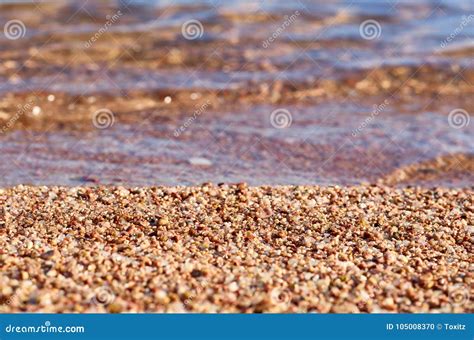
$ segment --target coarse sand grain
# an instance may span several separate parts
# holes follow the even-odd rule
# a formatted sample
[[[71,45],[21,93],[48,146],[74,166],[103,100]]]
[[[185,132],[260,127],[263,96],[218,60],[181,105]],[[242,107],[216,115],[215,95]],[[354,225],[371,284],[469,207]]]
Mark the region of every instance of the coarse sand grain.
[[[472,189],[446,189],[396,188],[381,186],[333,187],[303,186],[250,187],[245,184],[227,185],[204,184],[198,187],[39,187],[19,186],[0,190],[0,312],[324,312],[473,312],[473,261],[474,193]]]

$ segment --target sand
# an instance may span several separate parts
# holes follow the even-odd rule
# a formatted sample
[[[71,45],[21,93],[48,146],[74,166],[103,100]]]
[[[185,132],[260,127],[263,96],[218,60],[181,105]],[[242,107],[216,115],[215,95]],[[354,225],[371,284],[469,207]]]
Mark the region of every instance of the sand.
[[[249,187],[245,184],[227,185],[204,184],[198,187],[154,187],[134,188],[112,187],[36,187],[20,186],[0,190],[0,312],[339,312],[474,312],[473,295],[474,261],[473,250],[474,200],[473,189],[398,189],[382,186],[330,187],[307,186]]]

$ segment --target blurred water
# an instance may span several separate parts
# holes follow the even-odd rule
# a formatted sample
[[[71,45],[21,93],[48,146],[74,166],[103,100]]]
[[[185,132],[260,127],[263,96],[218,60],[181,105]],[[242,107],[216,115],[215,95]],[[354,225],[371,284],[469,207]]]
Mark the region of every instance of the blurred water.
[[[246,181],[254,184],[352,184],[364,181],[374,182],[403,167],[453,155],[471,156],[474,152],[473,123],[469,121],[474,111],[474,73],[473,69],[474,5],[472,1],[375,1],[62,1],[54,2],[0,1],[0,77],[0,120],[4,127],[0,136],[0,185],[30,184],[195,184],[206,181]],[[90,116],[101,107],[114,111],[115,125],[99,131],[90,123]],[[441,185],[473,185],[470,169],[460,167],[457,180],[441,173],[433,182]],[[282,109],[290,114],[291,124],[279,129],[271,113]],[[8,37],[6,27],[13,21],[21,22],[19,38]],[[466,113],[461,127],[454,126],[450,114],[454,109]],[[197,24],[197,37],[188,38],[184,32],[190,20]],[[15,111],[31,99],[35,103],[15,120]],[[198,101],[194,96],[210,102],[196,117]],[[206,159],[211,165],[195,165],[192,158]],[[385,100],[389,103],[379,112],[373,109]],[[177,136],[176,130],[191,120],[191,124]]]
[[[229,82],[246,87],[245,81],[285,79],[298,83],[304,77],[323,77],[337,69],[369,69],[383,65],[420,65],[427,62],[439,65],[453,62],[453,52],[466,52],[455,57],[456,64],[466,67],[472,63],[472,44],[474,32],[474,4],[470,1],[336,1],[332,2],[300,1],[293,2],[279,1],[125,1],[80,2],[43,2],[41,6],[35,4],[7,6],[0,12],[0,24],[14,17],[23,21],[27,27],[25,39],[11,41],[2,37],[1,51],[7,51],[20,62],[36,58],[31,53],[25,54],[28,49],[40,49],[45,60],[38,74],[24,75],[20,81],[8,79],[3,73],[1,92],[49,89],[83,94],[98,91],[117,91],[117,86],[122,89],[140,88],[153,89],[182,87],[193,88],[199,87],[224,88]],[[214,68],[203,70],[201,66],[206,60],[185,59],[180,69],[171,71],[164,67],[148,68],[151,57],[163,58],[162,49],[181,48],[183,53],[196,53],[196,57],[220,58]],[[118,62],[108,66],[110,82],[83,68],[91,62],[110,62],[104,55],[96,57],[95,52],[103,52],[103,48],[119,50],[116,57],[132,58],[125,63]],[[180,36],[182,23],[192,19],[201,21],[204,29],[202,39],[189,41]],[[360,33],[361,23],[365,20],[375,20],[380,28],[379,36],[372,40],[364,39]],[[84,48],[84,41],[95,35],[118,10],[123,13],[89,49]],[[266,49],[261,44],[273,35],[289,16],[299,13]],[[257,73],[247,71],[248,63],[257,65],[263,61],[276,66],[277,73],[259,69]],[[202,84],[186,79],[190,70],[199,72],[196,77]],[[78,66],[72,62],[86,53],[93,60],[83,60]],[[228,71],[223,70],[227,60],[232,61]],[[443,42],[453,33],[454,38],[444,46]],[[67,66],[58,76],[57,68]],[[137,43],[144,42],[144,46],[133,45],[135,38]],[[227,56],[223,48],[229,48]]]

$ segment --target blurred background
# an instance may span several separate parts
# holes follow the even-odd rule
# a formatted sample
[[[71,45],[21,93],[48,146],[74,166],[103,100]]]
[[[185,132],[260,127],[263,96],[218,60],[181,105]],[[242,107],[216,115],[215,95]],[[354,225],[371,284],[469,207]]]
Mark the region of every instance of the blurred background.
[[[346,185],[367,182],[393,185],[470,186],[474,183],[474,124],[471,120],[474,109],[474,3],[470,1],[93,1],[0,1],[0,186],[20,184],[73,185],[117,184],[128,185],[187,185],[205,182],[247,182],[254,185],[297,184]]]

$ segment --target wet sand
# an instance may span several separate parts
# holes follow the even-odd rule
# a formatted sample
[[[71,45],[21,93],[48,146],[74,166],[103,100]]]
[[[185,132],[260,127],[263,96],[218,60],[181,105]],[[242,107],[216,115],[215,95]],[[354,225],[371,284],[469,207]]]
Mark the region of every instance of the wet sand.
[[[459,129],[451,128],[445,115],[432,113],[405,113],[392,108],[382,113],[370,123],[365,123],[371,108],[360,103],[358,110],[349,105],[324,104],[284,106],[291,115],[291,124],[284,128],[275,128],[270,118],[273,108],[267,105],[252,106],[238,111],[210,111],[211,103],[203,114],[193,115],[205,102],[197,101],[193,108],[181,113],[174,108],[153,113],[153,111],[115,113],[113,125],[105,129],[94,128],[91,117],[82,116],[83,124],[73,121],[61,123],[63,127],[46,130],[41,126],[56,125],[47,117],[30,118],[30,126],[1,135],[0,187],[22,184],[37,185],[125,185],[129,186],[176,185],[198,185],[207,181],[231,183],[246,182],[252,185],[354,185],[364,183],[383,183],[403,186],[412,185],[454,187],[470,187],[474,182],[473,174],[474,124]]]
[[[413,185],[455,187],[472,186],[472,158],[474,147],[474,124],[470,123],[474,102],[474,74],[471,39],[474,35],[468,16],[473,5],[468,1],[414,4],[407,2],[361,4],[341,1],[332,4],[304,2],[241,3],[196,1],[192,4],[129,3],[105,1],[99,4],[50,3],[2,5],[3,18],[15,18],[25,25],[24,36],[14,40],[0,37],[0,186],[28,185],[101,185],[152,186],[198,185],[204,182],[246,182],[252,185],[353,185],[379,182],[402,186]],[[369,19],[377,21],[374,37],[363,36],[360,24]],[[198,20],[197,37],[186,37],[183,31],[188,20]],[[430,176],[405,176],[406,169],[420,169]],[[446,160],[450,167],[440,166],[438,159]]]
[[[396,189],[380,186],[334,187],[298,186],[249,187],[243,184],[217,186],[208,184],[199,187],[95,188],[35,187],[18,186],[0,191],[2,211],[0,247],[1,276],[0,311],[59,312],[326,312],[474,312],[473,293],[473,252],[474,192],[470,189]]]

